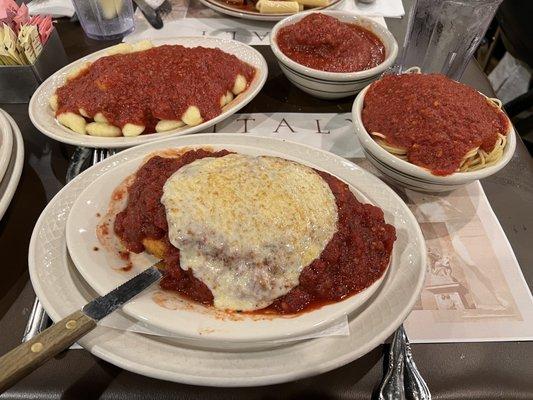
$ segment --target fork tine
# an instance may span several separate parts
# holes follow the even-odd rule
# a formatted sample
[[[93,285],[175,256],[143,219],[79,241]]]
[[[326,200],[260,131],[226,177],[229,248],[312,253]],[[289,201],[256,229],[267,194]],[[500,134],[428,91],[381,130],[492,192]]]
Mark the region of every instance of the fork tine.
[[[105,153],[106,149],[94,149],[93,158],[93,165],[100,162],[101,161],[106,158],[106,154]]]
[[[93,149],[93,151],[92,164],[94,165],[99,161],[98,158],[98,149]]]
[[[115,149],[94,149],[93,152],[93,165],[104,160],[109,157],[117,153]]]

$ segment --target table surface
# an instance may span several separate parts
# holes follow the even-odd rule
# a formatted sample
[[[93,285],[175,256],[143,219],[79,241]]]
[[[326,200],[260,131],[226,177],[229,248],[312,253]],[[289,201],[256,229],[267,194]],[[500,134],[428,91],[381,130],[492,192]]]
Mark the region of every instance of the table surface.
[[[39,399],[135,399],[140,398],[163,399],[229,399],[240,398],[263,399],[368,399],[381,379],[383,371],[383,345],[365,356],[339,369],[314,377],[270,387],[225,389],[189,386],[156,380],[125,371],[95,357],[85,350],[69,350],[56,357],[2,395],[0,399],[34,398]],[[25,164],[19,186],[11,205],[0,224],[0,246],[5,255],[0,282],[0,355],[19,343],[34,299],[27,268],[27,250],[33,226],[45,205],[65,183],[65,174],[72,147],[55,142],[38,132],[30,122],[26,105],[0,105],[13,116],[23,133],[25,145]],[[533,342],[504,342],[496,343],[413,344],[414,357],[433,394],[435,399],[520,399],[533,398]],[[533,161],[520,140],[515,155],[507,167],[482,183],[491,204],[514,250],[530,288],[533,282],[533,254],[531,250],[533,225]],[[350,112],[353,97],[336,101],[324,101],[313,98],[292,86],[282,74],[268,46],[257,46],[268,62],[269,76],[264,89],[242,112]],[[113,44],[87,39],[78,24],[62,21],[57,26],[68,56],[72,60]],[[489,95],[493,94],[490,85],[476,63],[472,61],[463,77],[462,81]],[[403,37],[406,19],[391,19],[386,21],[397,38]]]

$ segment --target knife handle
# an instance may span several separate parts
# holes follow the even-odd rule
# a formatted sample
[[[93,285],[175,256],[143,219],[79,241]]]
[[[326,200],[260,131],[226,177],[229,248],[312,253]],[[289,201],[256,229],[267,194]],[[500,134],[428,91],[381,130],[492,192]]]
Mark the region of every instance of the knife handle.
[[[27,375],[53,356],[66,349],[87,333],[96,327],[96,321],[89,317],[80,310],[73,313],[45,330],[27,342],[23,343],[0,358],[0,393],[2,393],[21,379]]]

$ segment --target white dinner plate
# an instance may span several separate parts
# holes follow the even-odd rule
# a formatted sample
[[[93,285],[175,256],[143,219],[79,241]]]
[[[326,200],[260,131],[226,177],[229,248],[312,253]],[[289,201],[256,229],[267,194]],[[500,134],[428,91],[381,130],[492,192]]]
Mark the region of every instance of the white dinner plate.
[[[12,138],[12,146],[11,155],[4,176],[0,183],[0,219],[2,218],[8,207],[14,195],[18,185],[22,171],[24,162],[24,142],[19,128],[11,116],[4,111],[0,109],[0,121],[6,121],[10,129],[10,135]]]
[[[147,290],[124,306],[123,309],[127,314],[148,325],[188,339],[200,340],[208,345],[227,348],[229,343],[250,343],[280,341],[304,336],[329,326],[340,318],[356,311],[378,288],[383,279],[383,276],[366,289],[344,300],[324,306],[311,312],[302,313],[295,316],[262,318],[256,316],[228,314],[187,300],[175,294],[164,292],[156,285]],[[100,220],[96,215],[105,215],[109,207],[113,192],[123,181],[140,167],[148,154],[152,152],[152,146],[139,156],[117,164],[89,185],[78,197],[73,206],[68,218],[66,236],[69,253],[76,267],[88,284],[100,295],[104,295],[141,272],[158,260],[147,256],[127,271],[121,270],[125,263],[118,255],[116,251],[106,251],[96,236],[97,226]],[[251,144],[212,144],[211,136],[207,136],[204,143],[215,150],[227,150],[254,156],[266,155],[290,159],[314,168],[326,170],[324,165],[305,154],[298,156],[287,153],[284,147],[273,150]],[[353,176],[344,181],[349,184],[356,197],[363,203],[371,203],[364,195],[357,190],[358,182]],[[180,140],[169,140],[158,146],[159,149],[176,148],[181,147]],[[154,299],[157,295],[172,299],[172,308],[162,307]],[[393,256],[390,268],[395,270],[399,268]]]
[[[95,355],[122,368],[151,377],[190,384],[214,386],[253,386],[280,383],[322,373],[344,365],[362,356],[383,342],[405,319],[418,298],[424,280],[426,260],[426,248],[420,229],[412,214],[400,198],[379,179],[348,161],[326,152],[299,144],[268,138],[245,135],[218,134],[186,136],[129,149],[103,161],[72,181],[52,199],[39,218],[32,235],[28,256],[30,277],[36,293],[49,315],[56,321],[81,307],[95,296],[95,292],[83,281],[69,257],[66,245],[66,220],[75,200],[87,186],[112,167],[138,157],[147,151],[173,146],[191,146],[208,143],[227,146],[236,145],[254,146],[269,151],[283,152],[285,156],[311,160],[315,164],[344,180],[356,180],[358,190],[383,209],[386,219],[396,227],[398,237],[394,247],[397,269],[390,268],[380,288],[364,308],[349,319],[350,335],[313,339],[263,351],[214,351],[184,345],[175,340],[99,326],[78,342]],[[107,318],[126,318],[120,311]]]
[[[55,93],[56,89],[64,84],[67,74],[73,69],[87,61],[93,61],[106,55],[106,49],[93,53],[70,64],[55,73],[40,85],[32,97],[29,104],[29,115],[32,122],[38,130],[55,140],[72,145],[96,148],[125,148],[163,138],[184,135],[203,131],[230,116],[248,104],[260,91],[266,81],[268,70],[267,64],[263,56],[255,49],[245,44],[236,41],[206,36],[197,37],[179,37],[151,40],[155,46],[166,44],[178,44],[187,47],[203,46],[209,48],[219,48],[225,52],[233,55],[256,68],[256,73],[248,88],[231,102],[219,116],[192,127],[187,126],[168,132],[145,134],[134,137],[99,137],[78,134],[58,123],[53,110],[49,107],[49,99]]]
[[[252,20],[267,21],[278,21],[295,14],[291,13],[262,14],[258,11],[253,11],[243,10],[225,3],[223,0],[200,0],[201,3],[210,8],[218,12],[235,17]],[[305,11],[314,11],[338,8],[344,0],[331,0],[330,4],[324,7],[317,7]]]
[[[8,168],[10,161],[12,157],[13,143],[13,137],[12,128],[8,120],[0,113],[0,182],[1,182]]]

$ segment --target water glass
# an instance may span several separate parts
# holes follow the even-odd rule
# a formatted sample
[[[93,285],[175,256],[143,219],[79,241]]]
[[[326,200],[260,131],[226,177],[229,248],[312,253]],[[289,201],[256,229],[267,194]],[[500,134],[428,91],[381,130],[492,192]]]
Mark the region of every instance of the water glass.
[[[132,0],[72,0],[79,20],[86,35],[91,38],[99,40],[109,40],[121,38],[134,30],[134,20]]]
[[[406,37],[397,62],[397,72],[401,72],[413,66],[418,66],[425,73],[442,73],[457,81],[461,76],[483,37],[498,7],[502,0],[414,0],[409,16]]]

